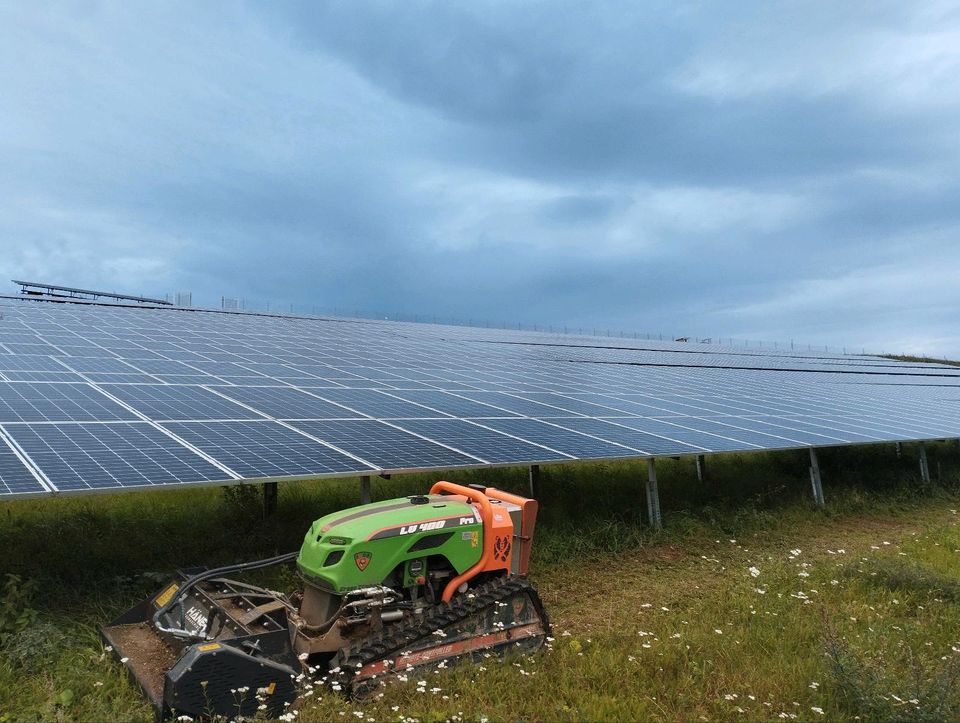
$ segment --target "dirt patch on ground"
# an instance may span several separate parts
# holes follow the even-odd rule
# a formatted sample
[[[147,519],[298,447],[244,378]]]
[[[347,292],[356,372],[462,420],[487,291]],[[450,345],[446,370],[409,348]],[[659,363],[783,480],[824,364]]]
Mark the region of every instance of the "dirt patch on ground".
[[[115,626],[109,629],[108,633],[116,653],[121,659],[127,658],[126,664],[149,697],[155,702],[159,701],[162,697],[165,673],[176,661],[179,655],[146,623]]]

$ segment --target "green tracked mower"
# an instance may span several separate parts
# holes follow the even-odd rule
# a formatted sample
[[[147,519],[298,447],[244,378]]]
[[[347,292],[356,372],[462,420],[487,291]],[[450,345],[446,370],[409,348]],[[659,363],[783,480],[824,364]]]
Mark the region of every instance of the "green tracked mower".
[[[428,495],[388,500],[344,510],[314,521],[297,553],[209,570],[183,570],[156,595],[144,601],[102,629],[103,636],[152,703],[159,719],[174,714],[252,716],[262,704],[275,717],[297,703],[302,680],[313,678],[311,671],[357,699],[411,669],[511,649],[529,653],[540,649],[549,634],[549,620],[535,588],[526,579],[537,509],[536,501],[489,488],[437,482]],[[245,571],[287,563],[295,560],[304,589],[290,596],[228,578]]]

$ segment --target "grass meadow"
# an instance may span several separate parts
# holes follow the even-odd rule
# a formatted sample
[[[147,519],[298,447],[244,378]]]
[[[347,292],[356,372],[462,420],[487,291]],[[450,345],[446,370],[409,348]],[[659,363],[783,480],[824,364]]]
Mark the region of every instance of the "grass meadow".
[[[708,481],[697,481],[692,459],[658,461],[664,530],[645,526],[644,462],[553,466],[541,470],[542,503],[531,574],[547,605],[555,629],[550,649],[536,656],[424,673],[384,690],[381,698],[359,706],[317,685],[296,717],[301,721],[808,720],[946,720],[960,717],[960,447],[948,442],[928,445],[933,483],[922,485],[912,444],[898,458],[892,445],[821,450],[827,509],[812,507],[805,451],[708,457]],[[0,721],[151,721],[152,711],[100,642],[96,627],[157,590],[174,567],[233,563],[297,549],[312,519],[358,502],[357,480],[281,484],[278,512],[263,520],[258,487],[204,488],[0,503]],[[440,477],[525,492],[526,469],[510,468],[374,479],[375,499],[421,492]],[[269,583],[290,592],[298,587],[296,576],[287,568],[270,573]]]

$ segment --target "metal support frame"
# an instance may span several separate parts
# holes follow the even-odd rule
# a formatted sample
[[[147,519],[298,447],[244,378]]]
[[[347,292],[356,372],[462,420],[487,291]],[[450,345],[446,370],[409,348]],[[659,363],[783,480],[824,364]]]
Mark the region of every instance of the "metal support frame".
[[[264,517],[268,517],[274,514],[277,510],[278,496],[278,482],[268,482],[263,484],[263,509]]]
[[[11,280],[21,286],[21,294],[30,296],[43,295],[62,298],[83,299],[90,297],[94,300],[104,298],[160,305],[173,305],[170,301],[110,292],[82,289],[42,283],[17,280]]]
[[[370,476],[366,475],[360,477],[360,490],[361,504],[369,504],[371,501],[371,491]]]
[[[539,501],[540,497],[540,465],[530,465],[529,470],[529,490],[531,498],[535,499]]]
[[[898,460],[902,458],[902,443],[900,442],[896,442],[895,444],[896,456]]]
[[[931,482],[931,478],[926,448],[924,442],[919,442],[919,464],[922,483],[928,484]]]
[[[809,470],[814,500],[815,504],[821,508],[825,506],[825,502],[821,475],[816,448],[811,447],[809,451],[810,461],[810,465]]]
[[[658,489],[655,462],[654,458],[647,459],[648,477],[646,491],[647,496],[648,516],[650,524],[654,529],[658,530],[662,529],[662,522]]]
[[[707,471],[705,459],[705,455],[696,455],[696,469],[698,481],[703,482],[707,481]]]

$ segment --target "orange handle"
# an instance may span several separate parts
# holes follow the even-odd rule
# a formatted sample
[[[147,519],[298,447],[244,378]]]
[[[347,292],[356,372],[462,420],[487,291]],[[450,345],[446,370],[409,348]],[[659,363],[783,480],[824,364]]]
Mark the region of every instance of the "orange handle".
[[[480,560],[473,566],[452,580],[446,585],[442,594],[442,602],[449,602],[460,586],[471,579],[484,569],[493,557],[494,536],[489,532],[492,528],[492,507],[485,494],[474,489],[439,480],[430,488],[430,494],[437,494],[443,492],[464,496],[478,504],[484,529],[484,535],[483,548]]]

